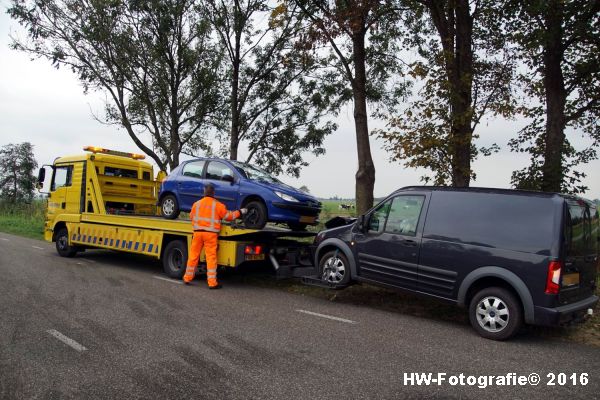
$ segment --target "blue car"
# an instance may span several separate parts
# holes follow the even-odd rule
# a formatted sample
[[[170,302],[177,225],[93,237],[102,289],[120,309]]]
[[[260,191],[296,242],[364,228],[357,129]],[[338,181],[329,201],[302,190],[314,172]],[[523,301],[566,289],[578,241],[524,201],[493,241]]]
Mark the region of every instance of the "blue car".
[[[159,198],[162,215],[169,219],[175,219],[181,211],[189,212],[194,202],[203,196],[204,185],[209,182],[215,186],[215,197],[226,205],[228,209],[233,210],[245,207],[249,210],[244,219],[245,227],[253,229],[262,229],[267,222],[286,223],[292,230],[303,230],[308,225],[318,224],[318,217],[321,210],[321,203],[313,196],[287,185],[260,169],[245,163],[231,160],[211,158],[200,158],[181,163],[162,183]]]

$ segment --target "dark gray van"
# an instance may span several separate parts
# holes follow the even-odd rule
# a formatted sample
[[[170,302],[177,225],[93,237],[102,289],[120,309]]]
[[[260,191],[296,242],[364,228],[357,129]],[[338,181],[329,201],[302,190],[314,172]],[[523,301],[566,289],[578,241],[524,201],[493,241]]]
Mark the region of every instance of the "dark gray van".
[[[342,286],[356,280],[423,294],[468,307],[471,324],[480,335],[495,340],[507,339],[516,333],[523,323],[552,326],[576,322],[591,314],[599,298],[595,295],[599,229],[598,213],[593,203],[579,197],[549,193],[483,188],[408,187],[396,191],[352,224],[320,232],[315,239],[315,261],[319,267],[319,278],[331,285]]]

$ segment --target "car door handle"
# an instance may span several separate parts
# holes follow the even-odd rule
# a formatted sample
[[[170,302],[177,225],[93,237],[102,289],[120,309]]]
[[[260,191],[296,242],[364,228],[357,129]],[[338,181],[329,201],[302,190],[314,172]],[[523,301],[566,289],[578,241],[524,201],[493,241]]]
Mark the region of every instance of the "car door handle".
[[[408,239],[404,239],[400,242],[406,246],[416,247],[417,246],[417,242],[414,240]]]

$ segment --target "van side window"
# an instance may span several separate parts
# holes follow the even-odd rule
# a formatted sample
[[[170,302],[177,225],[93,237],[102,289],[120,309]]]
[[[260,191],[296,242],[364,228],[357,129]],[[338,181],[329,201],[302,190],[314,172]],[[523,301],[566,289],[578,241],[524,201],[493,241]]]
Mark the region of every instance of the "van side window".
[[[415,236],[420,214],[424,201],[424,196],[398,196],[393,199],[385,228],[386,233],[399,234],[410,236]]]
[[[369,227],[368,229],[369,233],[379,233],[383,231],[385,224],[387,216],[389,212],[392,200],[389,200],[379,206],[375,211],[371,213],[369,220]]]
[[[184,176],[189,176],[189,177],[201,179],[204,167],[205,161],[195,161],[187,163],[184,167],[182,172]]]
[[[73,166],[59,166],[54,168],[55,169],[51,187],[51,191],[54,191],[62,187],[66,187],[71,186],[72,182],[72,172]]]

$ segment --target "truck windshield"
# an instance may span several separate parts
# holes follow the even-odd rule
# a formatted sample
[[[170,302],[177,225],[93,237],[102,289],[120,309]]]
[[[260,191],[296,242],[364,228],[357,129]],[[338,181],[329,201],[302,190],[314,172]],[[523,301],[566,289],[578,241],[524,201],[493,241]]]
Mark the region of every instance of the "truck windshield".
[[[255,167],[248,164],[243,163],[234,161],[230,161],[241,174],[247,178],[253,180],[262,181],[270,183],[281,183],[277,178],[273,177],[266,172],[260,169]]]

